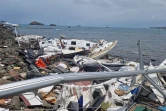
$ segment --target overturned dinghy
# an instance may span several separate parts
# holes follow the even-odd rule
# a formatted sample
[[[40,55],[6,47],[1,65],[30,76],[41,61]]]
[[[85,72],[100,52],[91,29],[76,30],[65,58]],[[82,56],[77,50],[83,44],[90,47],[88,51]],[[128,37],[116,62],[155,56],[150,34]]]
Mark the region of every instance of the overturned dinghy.
[[[114,47],[117,43],[119,41],[115,40],[114,42],[108,42],[104,40],[101,40],[98,44],[91,49],[91,53],[89,55],[90,58],[97,59],[101,58],[107,54],[113,47],[114,49]]]

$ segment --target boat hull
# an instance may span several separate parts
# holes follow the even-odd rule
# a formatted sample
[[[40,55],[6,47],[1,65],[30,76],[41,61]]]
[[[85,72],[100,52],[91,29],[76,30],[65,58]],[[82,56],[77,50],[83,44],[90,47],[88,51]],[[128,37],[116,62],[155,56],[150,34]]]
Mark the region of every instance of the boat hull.
[[[63,57],[65,58],[69,58],[73,59],[76,55],[87,55],[89,51],[85,50],[86,51],[81,51],[73,53],[66,54],[62,54]]]
[[[99,59],[106,55],[111,49],[112,51],[112,48],[114,48],[118,41],[114,41],[113,44],[104,50],[96,53],[94,54],[90,54],[90,56],[88,57],[95,59]]]

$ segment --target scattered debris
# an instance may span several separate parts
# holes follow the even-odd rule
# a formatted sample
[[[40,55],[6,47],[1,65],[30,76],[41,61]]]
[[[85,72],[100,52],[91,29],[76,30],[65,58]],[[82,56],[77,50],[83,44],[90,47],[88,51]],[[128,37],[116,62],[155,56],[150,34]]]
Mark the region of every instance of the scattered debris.
[[[138,69],[139,63],[133,62],[128,62],[118,58],[110,58],[107,54],[117,43],[117,41],[109,42],[102,40],[97,43],[92,42],[84,40],[73,39],[69,39],[62,37],[59,39],[54,39],[46,40],[44,36],[30,35],[17,37],[12,33],[12,29],[0,26],[0,79],[0,85],[18,81],[46,76],[51,77],[50,75],[68,73],[91,72],[121,71],[134,71]],[[114,78],[110,80],[96,80],[90,81],[74,82],[66,84],[52,85],[48,87],[41,88],[34,91],[23,93],[19,95],[13,97],[5,98],[0,99],[0,110],[24,110],[41,109],[39,110],[50,109],[61,110],[76,109],[81,110],[86,109],[89,111],[99,110],[100,109],[104,111],[121,110],[126,110],[130,111],[137,110],[157,110],[166,108],[162,106],[164,102],[163,96],[150,84],[146,81],[142,81],[141,77],[130,77]],[[163,81],[165,81],[161,74],[158,78],[158,74],[151,74],[150,76],[158,85],[162,86]],[[165,67],[165,61],[159,66],[160,67]],[[146,68],[154,68],[151,64],[150,66],[146,66]],[[128,105],[132,106],[130,108],[126,107]],[[106,58],[104,59],[98,59],[100,58]],[[146,104],[142,103],[146,101]]]

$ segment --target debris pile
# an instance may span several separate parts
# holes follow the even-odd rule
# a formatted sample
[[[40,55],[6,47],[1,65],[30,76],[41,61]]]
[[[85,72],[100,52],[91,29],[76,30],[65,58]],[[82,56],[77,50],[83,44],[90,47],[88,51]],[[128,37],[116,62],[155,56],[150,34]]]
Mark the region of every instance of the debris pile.
[[[64,73],[96,72],[104,72],[127,71],[134,71],[138,69],[139,63],[131,61],[125,61],[121,59],[117,58],[111,58],[106,55],[108,51],[109,51],[116,45],[117,41],[114,42],[100,41],[99,44],[95,43],[86,43],[90,41],[84,41],[73,39],[72,40],[62,39],[58,40],[56,39],[40,41],[41,36],[34,39],[39,42],[39,46],[41,43],[43,47],[38,48],[35,50],[29,47],[21,50],[17,42],[20,41],[25,42],[30,42],[36,36],[23,36],[26,38],[17,38],[18,40],[15,39],[15,36],[12,32],[12,30],[4,28],[0,26],[0,79],[0,85],[18,81],[23,81],[29,79],[35,82],[36,79],[31,78],[36,78],[46,82],[42,77],[44,76],[49,78],[53,77],[64,76],[63,72]],[[32,91],[21,93],[20,95],[9,97],[4,99],[0,99],[0,106],[2,109],[19,110],[37,110],[52,109],[62,111],[77,111],[85,109],[88,111],[98,111],[102,110],[103,111],[117,109],[130,111],[137,110],[154,110],[158,111],[157,107],[163,105],[164,101],[163,97],[156,96],[159,94],[148,81],[142,80],[142,76],[137,76],[135,77],[126,77],[116,78],[101,80],[92,80],[79,82],[75,82],[64,84],[52,85]],[[67,41],[76,45],[76,41],[80,43],[85,42],[85,47],[80,51],[80,48],[72,46],[72,48],[67,45]],[[87,50],[91,49],[92,48],[90,56],[79,56],[80,52]],[[152,74],[150,77],[157,83],[161,86],[162,84],[158,78],[157,74]],[[74,56],[74,58],[64,58],[70,56],[69,52],[72,53],[72,57]],[[159,67],[165,66],[165,60]],[[152,65],[148,66],[148,68],[155,69]],[[59,50],[64,54],[57,53]],[[149,105],[149,104],[153,104],[154,108]],[[64,47],[59,47],[63,43]],[[45,46],[49,46],[46,51]],[[52,51],[57,51],[56,53],[52,53]],[[56,43],[56,47],[54,46],[54,42]],[[26,87],[25,83],[22,87]],[[16,85],[21,85],[20,82]],[[161,110],[165,107],[160,107]],[[97,47],[90,47],[91,45]],[[131,107],[125,107],[127,106],[133,106]],[[102,57],[102,59],[98,59]]]

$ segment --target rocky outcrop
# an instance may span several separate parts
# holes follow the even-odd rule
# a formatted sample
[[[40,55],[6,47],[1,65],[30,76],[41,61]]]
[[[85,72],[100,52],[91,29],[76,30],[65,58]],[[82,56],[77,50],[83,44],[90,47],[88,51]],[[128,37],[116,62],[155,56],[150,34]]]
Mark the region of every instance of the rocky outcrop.
[[[29,24],[30,25],[45,25],[39,22],[34,21]]]
[[[50,24],[50,26],[56,26],[56,24]]]

